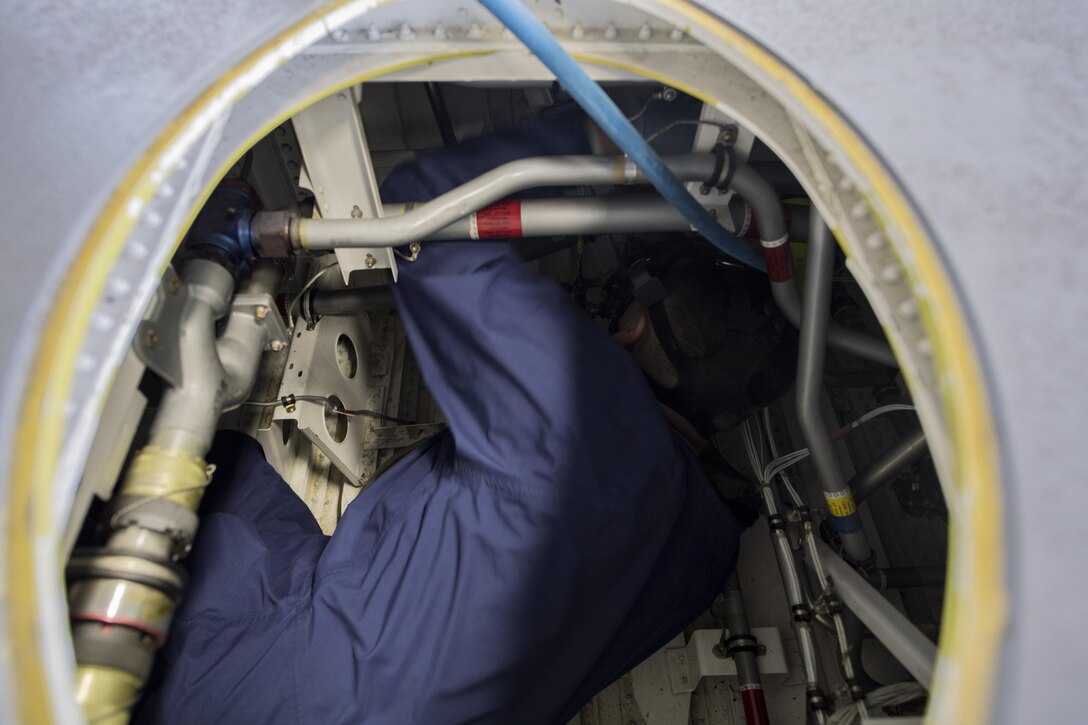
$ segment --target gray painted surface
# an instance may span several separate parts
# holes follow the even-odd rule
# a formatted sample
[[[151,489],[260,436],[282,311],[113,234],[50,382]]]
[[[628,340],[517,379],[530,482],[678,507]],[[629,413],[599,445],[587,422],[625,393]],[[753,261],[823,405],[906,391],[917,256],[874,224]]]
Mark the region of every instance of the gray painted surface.
[[[1088,225],[1082,211],[1088,207],[1088,124],[1088,7],[1085,3],[973,2],[741,2],[730,0],[699,0],[794,66],[860,130],[905,186],[938,239],[979,339],[1003,447],[1012,591],[1012,619],[995,717],[1002,722],[1071,721],[1086,710],[1083,691],[1070,685],[1084,662],[1083,597],[1071,595],[1088,574],[1083,548],[1088,522],[1077,513],[1088,508],[1088,489],[1080,452],[1088,419],[1088,392],[1079,377],[1088,354],[1084,323],[1088,312]]]
[[[0,266],[0,371],[0,394],[7,403],[0,410],[0,500],[6,500],[11,447],[25,381],[38,332],[77,247],[122,176],[171,119],[198,97],[224,67],[249,54],[260,43],[318,7],[312,0],[263,0],[249,3],[214,0],[198,3],[180,3],[167,0],[120,0],[93,4],[37,0],[25,3],[4,2],[0,30],[0,120],[4,143],[0,163],[0,216],[6,229],[0,234],[3,256]],[[12,693],[7,690],[15,663],[6,642],[0,648],[0,722],[14,722]],[[0,527],[10,515],[28,515],[0,508]],[[6,560],[0,555],[0,581],[4,581]],[[8,603],[0,589],[0,616]]]

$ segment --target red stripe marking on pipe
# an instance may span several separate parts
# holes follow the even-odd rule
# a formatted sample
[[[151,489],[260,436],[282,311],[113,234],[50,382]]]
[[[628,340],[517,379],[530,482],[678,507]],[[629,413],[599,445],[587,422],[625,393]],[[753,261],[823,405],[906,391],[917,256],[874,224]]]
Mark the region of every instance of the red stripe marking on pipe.
[[[72,615],[71,619],[78,621],[98,622],[106,626],[121,626],[137,630],[149,635],[155,640],[158,648],[162,648],[165,644],[165,633],[151,625],[142,621],[118,617],[111,617],[89,613]]]
[[[762,688],[757,686],[753,687],[749,686],[749,688],[741,690],[741,697],[747,723],[747,725],[770,725],[769,717]]]
[[[505,200],[486,207],[476,212],[476,223],[479,239],[508,238],[518,238],[522,236],[521,208],[520,200]]]
[[[782,282],[790,280],[793,276],[792,256],[790,245],[788,243],[772,248],[762,248],[769,279],[773,282]]]

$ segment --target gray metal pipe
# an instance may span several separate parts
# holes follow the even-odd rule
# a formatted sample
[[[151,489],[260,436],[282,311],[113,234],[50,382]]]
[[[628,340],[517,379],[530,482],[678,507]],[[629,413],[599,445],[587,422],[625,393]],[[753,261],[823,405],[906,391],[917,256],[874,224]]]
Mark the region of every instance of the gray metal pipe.
[[[312,319],[317,316],[354,314],[365,311],[390,308],[394,306],[392,293],[387,286],[374,286],[376,287],[353,288],[334,290],[320,290],[312,289],[305,294],[300,302],[303,318]]]
[[[817,213],[813,214],[807,258],[805,296],[800,331],[796,386],[796,406],[799,423],[825,496],[832,521],[841,538],[847,556],[858,563],[870,560],[871,550],[861,524],[850,489],[845,486],[845,480],[820,408],[829,316],[835,243],[829,230]]]
[[[578,197],[547,199],[528,199],[518,202],[520,213],[520,233],[508,235],[512,238],[554,236],[570,236],[630,232],[659,232],[668,231],[685,232],[691,230],[689,222],[662,197],[650,194],[634,194],[605,197]],[[478,236],[478,218],[489,214],[486,208],[446,226],[427,237],[424,241],[457,240],[470,239]],[[390,218],[403,211],[403,204],[383,208]]]
[[[817,543],[818,555],[836,592],[841,599],[923,687],[929,689],[936,657],[936,646],[902,613],[897,609],[859,573],[822,541]],[[805,559],[812,566],[811,556]]]
[[[189,294],[181,316],[178,352],[181,359],[182,381],[180,386],[169,388],[164,394],[150,432],[150,443],[168,450],[184,450],[201,458],[210,447],[220,415],[228,408],[238,405],[246,399],[254,382],[266,335],[265,327],[254,319],[252,311],[238,311],[231,314],[220,338],[216,339],[216,323],[229,309],[234,287],[233,277],[223,266],[207,260],[195,259],[187,263],[182,275]],[[247,291],[272,293],[282,273],[274,262],[259,262],[247,283]]]
[[[723,591],[724,623],[729,635],[722,643],[725,654],[733,659],[736,666],[746,720],[749,725],[768,725],[769,721],[757,660],[757,652],[758,642],[752,633],[747,616],[740,584],[735,571],[728,580]]]
[[[545,187],[593,185],[631,185],[648,183],[632,161],[622,156],[556,156],[523,159],[502,165],[430,201],[412,208],[404,214],[373,219],[299,219],[292,222],[290,232],[293,246],[314,250],[341,248],[398,246],[425,239],[453,223],[484,207],[525,189]],[[662,158],[670,170],[682,181],[703,181],[713,172],[714,158],[708,154],[689,154]]]
[[[907,466],[921,458],[928,450],[925,435],[919,427],[915,427],[912,431],[902,436],[892,445],[854,475],[847,485],[854,494],[855,501],[859,504],[891,480]]]
[[[782,208],[777,193],[772,186],[749,166],[739,165],[735,170],[730,186],[752,206],[761,241],[766,248],[785,244],[788,232]],[[890,367],[898,367],[893,353],[885,341],[861,332],[842,327],[833,323],[828,326],[827,338],[828,343],[840,349]],[[786,278],[777,280],[772,277],[771,286],[773,297],[787,319],[796,327],[801,325],[802,309],[800,295],[792,271]],[[810,217],[819,217],[815,210],[810,210]]]
[[[204,259],[193,259],[186,263],[181,275],[188,294],[179,322],[180,329],[178,351],[181,362],[182,377],[180,386],[168,388],[164,394],[150,432],[150,443],[166,450],[183,450],[201,458],[210,446],[220,411],[218,399],[224,374],[216,349],[215,323],[227,312],[234,289],[234,278],[222,265]]]

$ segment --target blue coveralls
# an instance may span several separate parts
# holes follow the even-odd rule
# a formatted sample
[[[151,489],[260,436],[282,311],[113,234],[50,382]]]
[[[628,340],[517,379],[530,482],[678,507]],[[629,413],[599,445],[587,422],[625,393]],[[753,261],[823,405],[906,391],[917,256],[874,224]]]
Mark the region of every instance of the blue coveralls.
[[[741,528],[716,497],[690,450],[668,428],[647,382],[629,355],[569,302],[559,287],[533,273],[506,242],[425,243],[418,261],[401,265],[395,301],[426,382],[450,429],[408,454],[350,503],[332,537],[323,536],[308,509],[266,462],[256,442],[241,434],[221,434],[210,457],[219,467],[202,509],[200,532],[189,560],[192,577],[138,720],[168,723],[565,723],[594,694],[671,639],[706,608],[734,567]],[[531,127],[437,151],[398,167],[382,188],[386,203],[427,200],[501,163],[527,156],[578,152],[568,128]]]

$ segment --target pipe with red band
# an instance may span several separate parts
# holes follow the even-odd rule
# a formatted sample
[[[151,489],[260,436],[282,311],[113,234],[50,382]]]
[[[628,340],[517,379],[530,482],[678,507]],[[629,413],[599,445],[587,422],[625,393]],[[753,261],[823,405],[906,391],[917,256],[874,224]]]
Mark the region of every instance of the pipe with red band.
[[[470,238],[476,240],[510,238],[518,238],[522,237],[521,204],[520,200],[512,199],[492,204],[472,214],[470,218]]]

